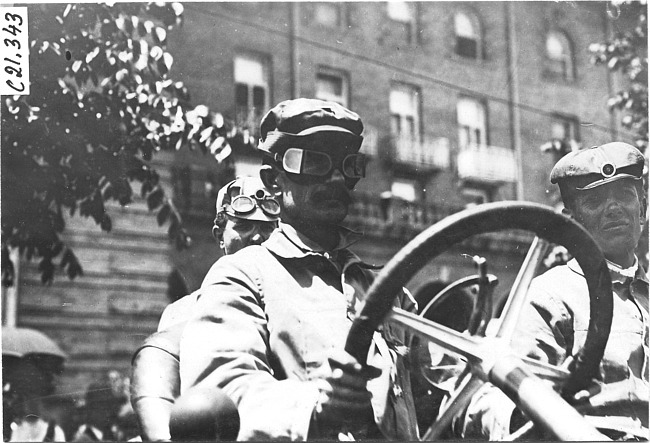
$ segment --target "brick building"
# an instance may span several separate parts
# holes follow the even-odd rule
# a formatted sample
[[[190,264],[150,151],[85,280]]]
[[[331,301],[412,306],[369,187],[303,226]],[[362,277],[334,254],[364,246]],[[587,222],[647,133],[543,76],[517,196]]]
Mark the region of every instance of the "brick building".
[[[369,262],[385,263],[416,234],[443,217],[472,205],[492,201],[521,199],[555,206],[558,197],[547,176],[560,151],[617,139],[629,140],[605,104],[620,81],[603,68],[591,66],[587,49],[590,43],[604,41],[616,27],[625,27],[625,17],[609,20],[606,2],[395,2],[185,3],[184,25],[168,35],[174,62],[171,77],[188,85],[194,104],[203,103],[245,126],[255,138],[260,118],[274,103],[294,97],[316,97],[340,102],[360,114],[367,128],[362,151],[369,155],[368,177],[359,183],[347,223],[366,235],[353,249]],[[165,227],[159,228],[143,202],[112,210],[114,231],[104,235],[91,223],[72,219],[68,238],[85,267],[85,275],[70,283],[61,275],[50,288],[41,286],[35,264],[21,267],[16,324],[41,329],[57,340],[70,355],[61,391],[80,394],[98,373],[112,367],[128,373],[132,351],[155,327],[159,314],[172,297],[198,288],[208,268],[220,254],[210,234],[216,190],[237,175],[253,173],[260,160],[256,153],[234,145],[232,155],[220,165],[197,153],[183,151],[158,157],[160,169],[195,241],[190,250],[178,251],[165,240]],[[472,261],[462,254],[482,254],[500,279],[499,290],[506,294],[531,238],[518,232],[481,237],[451,250],[428,265],[408,286],[415,291],[432,278],[448,281],[474,273]]]

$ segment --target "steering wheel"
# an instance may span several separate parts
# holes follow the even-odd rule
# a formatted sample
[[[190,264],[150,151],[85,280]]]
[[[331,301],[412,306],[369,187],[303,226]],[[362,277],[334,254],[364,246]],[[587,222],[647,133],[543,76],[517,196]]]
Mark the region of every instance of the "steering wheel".
[[[454,415],[463,410],[481,385],[489,381],[508,395],[534,423],[560,440],[608,440],[559,395],[569,395],[585,387],[598,372],[611,327],[613,304],[610,275],[603,254],[588,232],[576,222],[546,206],[524,202],[499,202],[485,204],[450,216],[425,230],[410,242],[388,262],[369,289],[365,301],[348,334],[345,350],[361,362],[366,362],[373,333],[384,321],[389,320],[445,350],[461,357],[467,362],[465,374],[443,411],[422,438],[432,440],[440,436],[449,425]],[[545,249],[536,239],[524,261],[507,300],[494,337],[468,336],[391,306],[394,298],[424,264],[470,236],[507,229],[527,230],[548,241],[565,246],[578,262],[586,278],[590,300],[590,320],[585,343],[566,370],[513,354],[508,344],[514,332],[519,314],[526,302],[525,296]]]

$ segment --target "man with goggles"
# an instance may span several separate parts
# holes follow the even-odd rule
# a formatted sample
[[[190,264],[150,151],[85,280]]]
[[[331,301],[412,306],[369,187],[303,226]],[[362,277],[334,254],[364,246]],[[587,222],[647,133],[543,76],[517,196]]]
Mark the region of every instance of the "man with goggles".
[[[134,353],[131,400],[140,425],[143,441],[158,440],[170,440],[170,417],[173,404],[180,393],[179,352],[181,334],[186,323],[192,315],[192,310],[200,294],[200,289],[166,307],[161,317],[157,332],[145,340],[144,344]],[[216,201],[216,216],[212,230],[213,235],[225,255],[232,254],[249,245],[258,245],[265,241],[277,226],[280,213],[279,203],[264,186],[259,178],[246,176],[231,181],[219,190]]]
[[[258,177],[240,177],[221,188],[217,197],[217,214],[212,232],[214,237],[219,241],[220,247],[226,255],[236,252],[246,246],[251,245],[259,245],[266,239],[277,225],[280,214],[280,206],[278,200],[270,194]]]
[[[280,225],[263,245],[249,247],[216,263],[204,278],[194,319],[189,322],[181,342],[181,385],[184,391],[203,386],[221,387],[237,406],[241,424],[237,440],[375,438],[382,435],[407,440],[415,439],[415,417],[408,371],[404,371],[405,357],[396,350],[406,341],[403,332],[387,328],[376,335],[369,366],[362,365],[344,351],[345,338],[354,318],[374,277],[373,267],[362,262],[348,247],[360,236],[340,226],[347,215],[351,199],[350,192],[365,173],[365,163],[360,151],[363,125],[357,114],[335,103],[311,99],[297,99],[282,102],[268,112],[261,122],[261,138],[258,148],[265,155],[260,175],[265,185],[278,199],[282,214]],[[404,291],[394,303],[403,309],[416,311],[415,301]]]

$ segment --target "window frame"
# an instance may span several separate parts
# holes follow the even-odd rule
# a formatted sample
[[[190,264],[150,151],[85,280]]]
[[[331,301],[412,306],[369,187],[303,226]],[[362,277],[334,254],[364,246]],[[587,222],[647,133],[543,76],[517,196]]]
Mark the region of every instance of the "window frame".
[[[263,54],[242,51],[234,54],[233,61],[234,110],[235,120],[246,124],[255,132],[258,130],[259,122],[263,115],[270,106],[271,98],[271,76],[270,57]],[[262,73],[260,82],[249,82],[241,81],[238,78],[237,60],[239,59],[259,64]],[[239,103],[238,89],[241,85],[245,86],[247,91],[246,102],[245,107]],[[256,88],[263,88],[263,102],[259,106],[255,106],[255,94]],[[245,108],[246,117],[242,117],[242,112]]]
[[[580,131],[580,121],[578,117],[574,115],[570,115],[557,113],[553,113],[551,117],[551,131],[552,133],[554,124],[559,123],[564,126],[565,136],[560,140],[565,141],[570,141],[581,142]],[[567,127],[569,128],[569,132],[568,137],[566,133]],[[557,138],[552,135],[554,139]]]
[[[568,33],[561,29],[554,28],[546,31],[543,43],[544,51],[544,67],[543,72],[548,77],[560,79],[568,82],[575,81],[577,77],[574,44]],[[561,57],[554,57],[549,53],[548,46],[549,41],[552,37],[556,37],[562,49]],[[561,63],[565,63],[560,73],[556,66]]]
[[[421,197],[419,190],[419,183],[416,179],[412,178],[404,177],[394,177],[391,181],[391,185],[390,192],[393,198],[396,198],[407,202],[414,203],[419,201]],[[401,185],[403,188],[408,187],[413,191],[413,195],[406,198],[404,193],[400,192],[395,193],[395,184]]]
[[[474,97],[466,96],[459,96],[456,103],[456,118],[458,143],[459,149],[462,149],[473,144],[480,146],[489,146],[490,141],[489,138],[489,125],[487,103],[483,100]],[[460,111],[459,107],[462,102],[470,102],[479,106],[482,116],[482,128],[477,125],[471,126],[465,125],[461,125]],[[482,129],[484,135],[478,137],[478,141],[474,142],[471,141],[472,137],[469,137],[465,144],[462,143],[461,128],[467,128],[468,135],[477,129]]]
[[[484,46],[483,27],[479,16],[475,11],[462,9],[455,11],[452,17],[453,43],[453,51],[454,55],[465,60],[483,60],[485,56],[484,51]],[[459,51],[459,39],[463,38],[470,41],[470,38],[465,36],[461,36],[458,30],[457,23],[456,21],[458,16],[465,16],[471,25],[474,33],[475,52],[475,56],[472,56],[464,54]]]
[[[328,29],[340,29],[348,26],[348,20],[347,5],[342,2],[313,2],[310,6],[310,22]],[[336,10],[338,21],[339,22],[334,25],[318,20],[318,7],[327,6],[333,6]]]
[[[350,108],[350,76],[348,72],[343,70],[333,68],[325,66],[319,66],[316,71],[314,93],[315,98],[328,101],[333,101],[338,103],[345,107]],[[327,94],[323,95],[319,94],[319,76],[335,77],[341,79],[341,88],[342,90],[341,95],[342,101],[334,100],[335,96],[328,96]]]
[[[421,89],[417,86],[411,84],[395,82],[391,84],[389,94],[390,133],[393,138],[401,138],[403,135],[403,128],[408,125],[412,126],[411,139],[414,143],[420,143],[422,140],[422,120],[421,97]],[[405,113],[394,112],[392,97],[393,91],[400,92],[405,92],[410,96],[409,99],[412,103],[412,113],[404,112]],[[399,124],[395,125],[395,118],[397,115]],[[408,123],[409,117],[412,117],[412,122]],[[398,131],[394,130],[398,127]]]
[[[493,189],[487,186],[483,187],[482,186],[470,185],[466,184],[460,188],[460,193],[461,197],[465,204],[467,208],[495,201]],[[483,201],[475,201],[479,199]]]
[[[415,2],[399,0],[388,0],[386,3],[386,16],[391,22],[398,23],[406,27],[407,38],[407,43],[412,44],[417,44],[419,40],[419,23],[418,19],[419,15],[419,3]],[[405,19],[405,18],[393,15],[390,11],[395,11],[390,7],[398,4],[403,4],[407,9],[409,17]]]

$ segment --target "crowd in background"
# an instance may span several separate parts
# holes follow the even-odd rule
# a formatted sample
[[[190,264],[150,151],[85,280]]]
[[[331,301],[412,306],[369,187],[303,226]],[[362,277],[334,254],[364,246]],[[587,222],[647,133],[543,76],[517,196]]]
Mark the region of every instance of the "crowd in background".
[[[56,380],[62,369],[62,362],[49,361],[45,358],[3,358],[3,441],[126,441],[140,434],[129,398],[129,378],[116,370],[110,370],[104,373],[102,377],[88,386],[85,394],[76,398],[71,395],[55,395]]]

